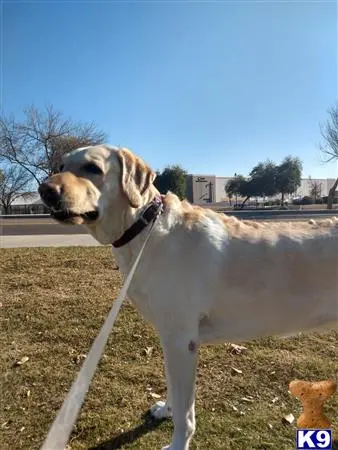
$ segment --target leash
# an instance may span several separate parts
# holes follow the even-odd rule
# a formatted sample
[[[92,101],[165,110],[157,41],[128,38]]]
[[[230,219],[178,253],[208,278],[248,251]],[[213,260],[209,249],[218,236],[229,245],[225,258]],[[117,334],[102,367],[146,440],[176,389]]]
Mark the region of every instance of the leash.
[[[157,216],[152,221],[149,232],[133,265],[122,287],[119,295],[112,307],[81,368],[59,412],[50,429],[41,449],[42,450],[64,450],[68,441],[74,425],[76,421],[92,379],[117,316],[123,301],[126,295],[133,276],[142,254],[152,232]]]

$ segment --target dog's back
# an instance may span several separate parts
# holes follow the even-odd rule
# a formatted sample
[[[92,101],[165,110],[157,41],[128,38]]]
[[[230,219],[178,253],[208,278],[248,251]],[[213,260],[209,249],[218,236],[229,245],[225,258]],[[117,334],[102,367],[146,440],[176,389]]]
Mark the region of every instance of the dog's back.
[[[185,300],[176,306],[198,314],[203,317],[201,340],[244,340],[266,335],[281,335],[315,328],[338,321],[338,222],[336,218],[305,222],[263,222],[242,221],[230,216],[221,215],[209,210],[179,202],[172,198],[173,209],[169,208],[167,222],[169,230],[170,252],[166,251],[166,262],[173,278],[181,279],[183,272],[186,286],[179,285]]]
[[[269,223],[265,224],[243,223],[229,218],[225,223],[227,234],[222,250],[222,263],[217,271],[218,275],[214,291],[211,295],[211,306],[209,314],[209,326],[217,328],[218,336],[222,328],[224,332],[223,339],[244,340],[270,334],[277,335],[307,330],[330,325],[338,320],[338,220],[334,219],[309,223]]]

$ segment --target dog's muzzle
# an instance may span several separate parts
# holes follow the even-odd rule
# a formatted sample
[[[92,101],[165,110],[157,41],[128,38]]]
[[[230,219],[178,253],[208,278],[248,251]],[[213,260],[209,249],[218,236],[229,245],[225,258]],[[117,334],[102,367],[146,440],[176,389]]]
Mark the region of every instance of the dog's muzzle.
[[[61,203],[61,190],[59,186],[46,182],[43,183],[39,185],[38,191],[44,203],[49,207],[54,209],[58,209]]]
[[[44,203],[51,209],[51,213],[52,217],[61,222],[73,223],[75,219],[80,217],[87,222],[92,222],[99,218],[99,214],[98,210],[86,211],[82,213],[74,213],[71,209],[67,208],[63,205],[62,198],[62,190],[60,186],[53,184],[49,182],[44,182],[39,186],[38,191]]]

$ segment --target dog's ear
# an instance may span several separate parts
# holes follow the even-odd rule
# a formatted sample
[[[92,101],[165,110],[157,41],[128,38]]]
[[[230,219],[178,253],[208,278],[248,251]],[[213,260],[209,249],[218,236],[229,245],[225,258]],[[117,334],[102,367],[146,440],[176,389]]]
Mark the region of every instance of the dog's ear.
[[[121,182],[122,190],[127,197],[129,202],[132,207],[136,208],[142,205],[142,197],[147,190],[156,178],[156,174],[139,158],[127,149],[122,148],[117,153],[121,166]]]

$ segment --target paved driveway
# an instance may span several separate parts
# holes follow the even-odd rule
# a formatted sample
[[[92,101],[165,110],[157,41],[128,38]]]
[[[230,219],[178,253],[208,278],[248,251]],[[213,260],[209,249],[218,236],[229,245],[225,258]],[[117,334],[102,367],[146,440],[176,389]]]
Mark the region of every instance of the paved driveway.
[[[0,236],[0,248],[9,248],[42,247],[56,247],[79,246],[97,246],[101,245],[91,236],[87,234],[71,234],[63,235],[60,234],[56,235],[34,235],[10,236]]]

